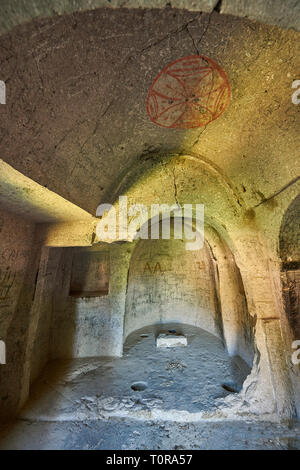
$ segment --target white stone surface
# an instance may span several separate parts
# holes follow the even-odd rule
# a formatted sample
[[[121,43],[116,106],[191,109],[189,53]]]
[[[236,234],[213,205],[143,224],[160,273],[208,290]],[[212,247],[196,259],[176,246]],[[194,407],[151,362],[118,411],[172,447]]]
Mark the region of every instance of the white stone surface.
[[[6,347],[4,341],[0,340],[0,364],[6,364]]]
[[[176,347],[187,346],[187,340],[186,336],[182,335],[161,334],[157,337],[156,342],[156,346],[159,348],[165,348]]]

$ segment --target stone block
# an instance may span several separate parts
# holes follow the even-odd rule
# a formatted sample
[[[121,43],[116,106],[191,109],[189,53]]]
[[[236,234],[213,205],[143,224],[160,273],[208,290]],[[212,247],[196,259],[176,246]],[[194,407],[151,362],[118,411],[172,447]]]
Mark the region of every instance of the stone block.
[[[183,335],[160,334],[157,338],[156,341],[156,346],[159,348],[163,348],[178,347],[187,346],[187,338]]]

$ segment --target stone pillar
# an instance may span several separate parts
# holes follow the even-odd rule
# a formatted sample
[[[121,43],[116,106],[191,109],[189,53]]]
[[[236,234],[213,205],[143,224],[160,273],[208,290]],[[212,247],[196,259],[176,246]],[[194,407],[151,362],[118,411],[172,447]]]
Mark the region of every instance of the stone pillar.
[[[206,234],[217,265],[217,280],[218,294],[222,318],[223,334],[229,356],[240,355],[251,367],[253,358],[253,352],[252,319],[248,312],[246,302],[245,293],[242,284],[241,277],[230,249],[224,241],[221,241],[216,232],[206,229]]]
[[[276,413],[279,419],[292,418],[296,413],[293,396],[292,385],[290,380],[285,347],[280,320],[280,308],[278,300],[280,293],[276,288],[276,284],[273,280],[273,273],[263,246],[257,234],[249,233],[238,239],[237,244],[238,250],[237,261],[239,265],[247,297],[249,310],[252,316],[256,318],[255,341],[257,350],[255,364],[252,372],[244,384],[243,392],[245,397],[255,412]]]
[[[53,249],[43,246],[42,250],[33,302],[30,312],[30,321],[28,327],[23,367],[21,390],[19,404],[19,408],[22,407],[28,398],[31,380],[34,366],[38,369],[34,372],[36,377],[46,363],[49,358],[49,353],[50,331],[52,311],[52,301],[54,293],[55,282],[62,250]],[[45,330],[46,338],[46,342],[41,341],[39,345],[35,345],[39,335],[39,325],[42,325]],[[38,355],[36,359],[34,353]]]

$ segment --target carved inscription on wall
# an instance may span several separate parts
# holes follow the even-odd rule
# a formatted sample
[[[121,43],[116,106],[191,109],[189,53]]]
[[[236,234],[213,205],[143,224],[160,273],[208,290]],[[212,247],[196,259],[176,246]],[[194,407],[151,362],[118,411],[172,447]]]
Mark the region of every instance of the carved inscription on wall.
[[[0,307],[6,307],[9,305],[9,301],[13,296],[13,289],[16,283],[18,274],[21,268],[23,268],[27,257],[28,257],[29,252],[25,250],[21,250],[9,249],[8,248],[0,252]]]
[[[165,271],[163,271],[159,262],[152,264],[148,262],[146,262],[144,266],[143,273],[144,274],[151,274],[162,273]]]

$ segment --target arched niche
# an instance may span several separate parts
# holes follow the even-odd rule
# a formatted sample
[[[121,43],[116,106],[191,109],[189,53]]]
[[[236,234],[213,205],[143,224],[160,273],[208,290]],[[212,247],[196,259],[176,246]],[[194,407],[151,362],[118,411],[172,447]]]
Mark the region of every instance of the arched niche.
[[[171,229],[171,239],[140,240],[137,244],[132,255],[129,269],[124,324],[124,340],[132,332],[145,326],[153,324],[176,323],[184,323],[199,327],[219,337],[223,338],[223,329],[216,288],[215,272],[209,247],[205,241],[202,249],[192,251],[186,249],[186,240],[173,238],[175,230]]]
[[[222,317],[223,333],[227,350],[230,356],[240,356],[251,368],[253,364],[254,350],[254,333],[255,319],[251,317],[248,308],[248,304],[242,277],[234,256],[227,243],[214,228],[210,226],[205,228],[205,234],[207,242],[212,254],[213,262],[215,269],[216,288]]]

